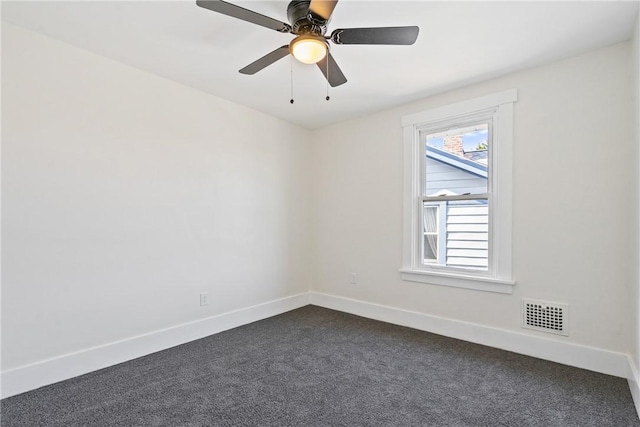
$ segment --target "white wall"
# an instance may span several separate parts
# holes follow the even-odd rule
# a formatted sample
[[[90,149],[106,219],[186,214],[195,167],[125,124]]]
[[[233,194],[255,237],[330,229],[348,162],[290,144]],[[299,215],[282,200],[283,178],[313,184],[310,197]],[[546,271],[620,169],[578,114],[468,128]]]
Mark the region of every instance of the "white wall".
[[[630,92],[631,84],[630,43],[624,43],[559,62],[514,74],[425,99],[411,104],[322,129],[314,133],[313,156],[313,220],[316,227],[314,237],[314,290],[320,292],[437,316],[625,353],[630,351],[632,309],[629,302],[629,257],[631,216],[629,186],[635,166],[631,133]],[[517,87],[519,98],[515,108],[514,192],[514,274],[517,281],[513,295],[508,295],[400,281],[402,213],[402,138],[400,119],[404,115]],[[523,297],[568,303],[570,307],[569,338],[520,329],[520,301]],[[349,284],[351,271],[358,273],[358,285]]]
[[[309,262],[308,171],[310,155],[309,132],[279,120],[5,23],[2,27],[2,168],[3,174],[2,209],[2,371],[57,356],[309,290]],[[209,292],[209,306],[199,307],[199,292]]]
[[[631,40],[632,71],[633,118],[633,138],[635,145],[635,157],[636,161],[635,174],[632,182],[635,186],[634,194],[635,198],[632,207],[632,216],[631,231],[634,238],[632,242],[632,248],[631,253],[633,257],[630,263],[632,277],[630,282],[632,287],[633,297],[632,299],[634,316],[633,319],[633,338],[632,359],[636,368],[640,367],[640,12],[636,18],[636,22],[633,36]],[[640,402],[637,403],[640,408]]]

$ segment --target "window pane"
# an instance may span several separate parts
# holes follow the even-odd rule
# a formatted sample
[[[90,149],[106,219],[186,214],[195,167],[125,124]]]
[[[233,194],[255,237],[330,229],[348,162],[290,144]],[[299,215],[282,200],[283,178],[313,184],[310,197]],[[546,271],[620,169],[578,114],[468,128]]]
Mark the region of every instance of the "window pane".
[[[423,237],[422,246],[423,262],[430,265],[434,264],[463,269],[487,271],[489,255],[488,202],[485,198],[473,200],[438,202],[425,202],[423,206]],[[440,208],[444,213],[440,215]]]
[[[427,235],[425,234],[423,243],[424,247],[424,262],[431,264],[437,262],[437,235]]]
[[[421,139],[425,145],[426,156],[424,196],[456,195],[465,194],[482,194],[488,192],[488,184],[489,168],[488,159],[490,139],[490,123],[486,122],[437,132],[421,131]]]
[[[424,206],[424,228],[425,233],[437,233],[438,227],[438,222],[437,224],[438,218],[438,206]]]

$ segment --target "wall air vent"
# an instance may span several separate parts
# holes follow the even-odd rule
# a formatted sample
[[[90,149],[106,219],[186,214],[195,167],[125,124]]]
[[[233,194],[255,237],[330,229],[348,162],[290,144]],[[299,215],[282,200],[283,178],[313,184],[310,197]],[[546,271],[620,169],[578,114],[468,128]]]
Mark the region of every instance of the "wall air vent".
[[[526,299],[522,299],[522,327],[525,328],[561,335],[568,336],[568,304],[556,303]]]

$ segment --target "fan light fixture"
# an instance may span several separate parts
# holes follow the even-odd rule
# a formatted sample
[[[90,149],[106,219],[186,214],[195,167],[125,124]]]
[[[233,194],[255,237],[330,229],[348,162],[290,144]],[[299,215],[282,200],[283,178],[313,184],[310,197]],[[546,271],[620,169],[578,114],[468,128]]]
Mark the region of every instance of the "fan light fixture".
[[[323,38],[304,35],[296,38],[290,43],[290,50],[292,55],[299,61],[305,64],[312,64],[317,63],[327,56],[328,46],[326,42]]]

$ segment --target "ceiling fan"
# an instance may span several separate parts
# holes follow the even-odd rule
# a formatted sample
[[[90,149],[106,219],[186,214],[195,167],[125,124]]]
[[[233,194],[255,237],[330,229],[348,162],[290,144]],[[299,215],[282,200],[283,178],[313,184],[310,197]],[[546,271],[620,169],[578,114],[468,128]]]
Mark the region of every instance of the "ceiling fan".
[[[292,0],[287,7],[287,15],[290,25],[258,13],[221,0],[197,0],[196,4],[201,7],[283,33],[289,33],[296,36],[289,45],[285,45],[278,48],[240,70],[241,74],[254,74],[291,53],[299,61],[308,64],[316,64],[332,87],[344,84],[347,80],[329,51],[329,41],[335,44],[402,45],[412,45],[416,40],[420,29],[416,26],[336,29],[329,36],[325,36],[328,24],[338,0]]]

